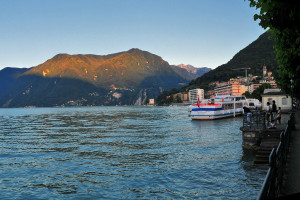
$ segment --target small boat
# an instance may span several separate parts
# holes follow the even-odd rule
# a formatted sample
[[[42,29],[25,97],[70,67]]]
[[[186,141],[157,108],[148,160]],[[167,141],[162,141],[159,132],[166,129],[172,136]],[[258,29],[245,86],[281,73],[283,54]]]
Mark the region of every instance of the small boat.
[[[235,96],[223,95],[221,96],[216,96],[215,98],[207,99],[200,101],[199,100],[197,104],[192,105],[188,108],[190,112],[189,116],[190,116],[192,120],[207,120],[218,119],[227,117],[231,117],[235,116],[240,115],[243,113],[243,106],[244,104],[243,99],[245,97]]]
[[[249,99],[247,98],[244,103],[244,106],[247,107],[252,110],[256,110],[261,109],[262,106],[260,101],[257,99],[251,99],[251,98]]]

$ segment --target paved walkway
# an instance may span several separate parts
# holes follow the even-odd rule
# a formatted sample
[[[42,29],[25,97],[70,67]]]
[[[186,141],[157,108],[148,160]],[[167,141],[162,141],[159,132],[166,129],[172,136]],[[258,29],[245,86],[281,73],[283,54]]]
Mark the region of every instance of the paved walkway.
[[[290,152],[287,159],[285,174],[284,173],[283,191],[282,191],[284,195],[298,193],[300,192],[300,111],[298,110],[295,115],[295,123],[296,129],[292,131],[291,138],[290,148]]]

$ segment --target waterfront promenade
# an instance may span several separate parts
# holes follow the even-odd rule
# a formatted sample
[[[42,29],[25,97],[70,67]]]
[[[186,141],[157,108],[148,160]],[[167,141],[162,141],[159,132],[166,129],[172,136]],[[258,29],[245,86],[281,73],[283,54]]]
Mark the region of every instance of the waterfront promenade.
[[[268,171],[260,192],[256,200],[275,199],[300,199],[300,134],[300,111],[294,111],[284,131],[280,135],[280,141],[278,145],[274,146],[269,156],[269,163],[270,167]],[[261,141],[262,144],[265,141]]]
[[[295,129],[293,130],[292,131],[290,143],[290,152],[288,156],[286,166],[283,184],[283,188],[282,195],[287,195],[291,194],[300,193],[300,111],[298,110],[295,114]]]

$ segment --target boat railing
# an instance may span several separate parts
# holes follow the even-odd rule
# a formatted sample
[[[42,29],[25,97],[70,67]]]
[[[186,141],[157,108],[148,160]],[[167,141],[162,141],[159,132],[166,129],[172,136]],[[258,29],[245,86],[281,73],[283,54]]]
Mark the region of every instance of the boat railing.
[[[253,112],[245,113],[243,115],[243,130],[250,131],[262,131],[266,129],[266,125],[265,120],[266,120],[265,113],[261,111],[251,111]]]

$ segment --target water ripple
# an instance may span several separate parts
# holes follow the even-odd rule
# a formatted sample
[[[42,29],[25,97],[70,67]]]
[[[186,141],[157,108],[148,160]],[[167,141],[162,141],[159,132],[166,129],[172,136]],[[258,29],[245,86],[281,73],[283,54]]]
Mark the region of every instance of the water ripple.
[[[1,169],[0,178],[0,191],[2,199],[173,199],[254,199],[263,181],[267,166],[253,166],[253,153],[243,151],[241,147],[241,134],[239,130],[241,123],[241,118],[235,118],[206,122],[190,121],[185,107],[86,107],[84,108],[39,108],[29,109],[25,108],[0,110],[0,165]]]

